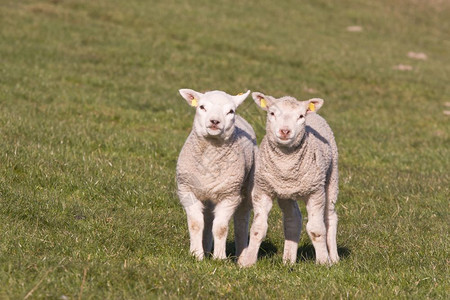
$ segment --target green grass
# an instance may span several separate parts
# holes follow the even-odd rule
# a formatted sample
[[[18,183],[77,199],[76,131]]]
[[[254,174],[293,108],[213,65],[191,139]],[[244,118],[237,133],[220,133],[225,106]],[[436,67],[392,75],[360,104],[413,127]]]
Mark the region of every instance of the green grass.
[[[447,299],[449,292],[449,226],[450,118],[443,113],[450,98],[450,4],[445,1],[382,0],[306,1],[218,1],[60,0],[22,1],[0,0],[0,298],[96,298],[320,298]],[[237,94],[248,89],[278,96],[289,94],[301,99],[320,97],[326,100],[321,112],[334,130],[340,152],[340,181],[338,245],[343,260],[331,268],[314,265],[312,245],[303,230],[297,264],[289,268],[281,263],[283,240],[280,210],[276,205],[271,213],[269,231],[256,267],[240,270],[231,259],[223,262],[208,259],[198,263],[189,254],[189,240],[184,211],[176,198],[175,169],[177,157],[192,124],[193,112],[177,93],[178,88],[190,88],[202,91],[218,89]],[[249,98],[238,110],[255,128],[259,141],[263,137],[265,117]],[[428,60],[414,60],[406,56],[409,51],[426,52]],[[412,72],[392,69],[399,63],[413,66]],[[361,25],[363,32],[347,32],[346,26]],[[233,236],[230,231],[228,246],[230,255],[233,251]]]

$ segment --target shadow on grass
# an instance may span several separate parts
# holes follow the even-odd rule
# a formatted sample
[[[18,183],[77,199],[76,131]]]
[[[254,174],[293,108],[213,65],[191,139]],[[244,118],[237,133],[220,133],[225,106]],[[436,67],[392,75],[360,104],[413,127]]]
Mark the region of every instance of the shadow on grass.
[[[314,248],[312,244],[305,244],[307,245],[303,245],[298,248],[297,257],[297,262],[304,261],[315,261],[315,252]],[[349,248],[345,247],[339,247],[338,245],[338,252],[340,260],[345,259],[351,254],[351,250]]]
[[[269,241],[263,241],[260,248],[258,252],[258,259],[263,258],[269,258],[273,256],[278,252],[278,248],[272,243]],[[227,255],[232,257],[236,259],[236,256],[235,245],[234,241],[227,241],[226,246],[226,251]]]
[[[278,252],[278,248],[272,243],[269,241],[263,241],[261,244],[261,246],[258,252],[258,259],[263,258],[268,258],[272,257]]]
[[[306,261],[315,261],[315,252],[314,248],[312,244],[307,244],[299,247],[297,254],[297,262]],[[263,241],[260,248],[258,252],[258,260],[262,258],[270,258],[277,254],[278,249],[272,242],[268,241]],[[236,258],[235,246],[234,241],[227,241],[226,248],[226,252],[230,258],[231,257]],[[351,250],[346,247],[338,247],[338,253],[341,260],[346,259],[351,254]]]

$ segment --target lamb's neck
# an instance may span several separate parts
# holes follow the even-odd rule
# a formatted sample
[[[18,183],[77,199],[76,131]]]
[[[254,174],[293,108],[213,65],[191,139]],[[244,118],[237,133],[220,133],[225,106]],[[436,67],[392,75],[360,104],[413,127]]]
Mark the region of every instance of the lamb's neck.
[[[217,138],[207,138],[198,134],[194,131],[191,132],[193,143],[193,147],[197,153],[198,151],[200,155],[202,153],[203,153],[208,149],[213,149],[218,152],[222,150],[229,150],[234,142],[235,138],[235,132],[233,132],[232,136],[226,140],[224,140]]]
[[[306,134],[305,134],[298,146],[290,148],[285,147],[281,147],[273,141],[267,140],[264,146],[265,147],[261,147],[261,151],[265,157],[264,161],[269,165],[272,170],[277,170],[281,177],[297,177],[301,175],[303,169],[301,166],[308,163],[309,159],[307,150],[308,138]]]
[[[300,141],[297,146],[291,147],[283,147],[277,144],[276,142],[269,138],[267,139],[268,149],[271,154],[277,157],[293,156],[297,156],[302,157],[307,147],[308,141],[308,137],[306,133],[305,133],[303,137],[300,140]]]

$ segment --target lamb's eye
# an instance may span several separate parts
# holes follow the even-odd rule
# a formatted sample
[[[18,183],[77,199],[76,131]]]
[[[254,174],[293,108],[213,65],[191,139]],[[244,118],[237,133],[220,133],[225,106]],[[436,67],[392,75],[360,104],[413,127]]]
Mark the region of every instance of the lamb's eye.
[[[226,114],[234,114],[235,111],[232,109]]]
[[[274,112],[270,112],[270,115],[273,116],[275,115]]]
[[[299,117],[299,119],[305,118],[304,117],[304,115],[302,113]]]
[[[205,105],[201,105],[198,107],[202,110],[206,111],[206,110],[204,106]]]

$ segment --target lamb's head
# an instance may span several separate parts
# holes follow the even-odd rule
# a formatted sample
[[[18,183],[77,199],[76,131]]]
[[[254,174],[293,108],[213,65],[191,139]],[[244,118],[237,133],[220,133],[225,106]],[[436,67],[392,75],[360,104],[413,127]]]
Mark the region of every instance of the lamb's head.
[[[225,141],[228,140],[234,131],[235,125],[235,110],[247,97],[251,93],[248,90],[245,94],[241,94],[234,96],[230,95],[222,91],[212,91],[204,93],[200,93],[189,89],[180,89],[179,91],[181,95],[191,106],[196,108],[196,116],[195,114],[193,129],[197,135],[202,136],[208,139],[212,139]]]
[[[299,145],[305,133],[305,121],[308,115],[318,110],[323,104],[323,100],[319,98],[315,98],[305,101],[299,101],[292,97],[287,96],[277,99],[271,96],[267,96],[261,93],[253,92],[252,96],[257,105],[267,112],[266,134],[269,140],[282,147],[295,147]]]

